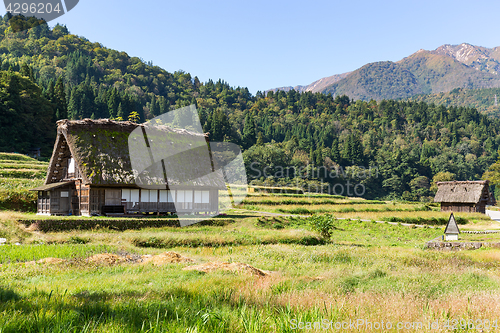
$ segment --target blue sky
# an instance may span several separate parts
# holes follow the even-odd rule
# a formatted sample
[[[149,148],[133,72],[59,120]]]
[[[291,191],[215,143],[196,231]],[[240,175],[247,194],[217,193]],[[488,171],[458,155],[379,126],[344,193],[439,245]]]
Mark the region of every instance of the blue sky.
[[[323,77],[354,70],[369,62],[390,60],[396,61],[421,49],[434,49],[443,44],[459,44],[463,42],[488,47],[500,46],[500,1],[415,1],[411,0],[387,1],[259,1],[174,1],[144,0],[140,1],[116,0],[82,0],[71,12],[49,24],[64,23],[71,32],[108,47],[142,58],[170,71],[183,70],[199,77],[202,81],[223,79],[233,86],[247,86],[254,95],[257,91],[282,86],[308,84]]]

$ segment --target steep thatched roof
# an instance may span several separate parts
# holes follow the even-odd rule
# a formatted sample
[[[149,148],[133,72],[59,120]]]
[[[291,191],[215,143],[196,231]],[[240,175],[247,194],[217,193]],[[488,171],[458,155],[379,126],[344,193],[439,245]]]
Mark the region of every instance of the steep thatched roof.
[[[433,202],[453,203],[468,203],[473,204],[478,203],[482,200],[482,196],[485,190],[488,195],[488,181],[452,181],[448,182],[437,182],[438,189]]]
[[[148,129],[147,125],[124,121],[119,122],[106,119],[93,120],[89,119],[82,120],[61,120],[57,122],[58,128],[58,135],[49,168],[46,184],[54,182],[50,175],[56,170],[60,156],[66,157],[71,155],[80,171],[84,183],[93,185],[126,186],[136,186],[136,181],[129,151],[129,136],[137,128]],[[207,135],[163,126],[155,126],[155,140],[160,139],[173,142],[181,142],[187,146],[191,142],[205,142]],[[181,185],[186,186],[212,186],[221,188],[225,186],[223,179],[209,175],[194,180],[188,177],[186,178],[192,182],[168,178],[169,186]],[[150,183],[158,185],[163,180],[152,179],[157,176],[164,179],[161,161],[152,165],[145,166],[140,172],[145,171],[141,175],[144,184]],[[200,163],[193,159],[197,155],[179,154],[174,161],[168,161],[168,163],[175,163],[179,169],[189,170]],[[150,155],[143,139],[144,153]],[[149,138],[152,142],[154,137]]]

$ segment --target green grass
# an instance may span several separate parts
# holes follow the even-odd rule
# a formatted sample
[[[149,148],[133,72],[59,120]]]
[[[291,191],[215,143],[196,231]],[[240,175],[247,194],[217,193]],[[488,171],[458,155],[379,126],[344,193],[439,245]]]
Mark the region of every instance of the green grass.
[[[0,273],[3,283],[0,293],[0,327],[3,332],[65,332],[69,331],[122,332],[291,332],[290,320],[317,321],[324,319],[336,321],[356,320],[361,315],[367,320],[397,321],[402,320],[423,321],[453,317],[468,319],[475,318],[496,318],[500,281],[494,272],[500,268],[499,262],[488,262],[468,254],[457,254],[430,252],[418,249],[392,250],[330,245],[312,247],[295,245],[262,245],[247,247],[226,247],[215,249],[173,249],[202,262],[215,259],[244,262],[276,273],[267,279],[222,272],[207,274],[181,270],[186,264],[174,264],[158,267],[149,265],[95,266],[82,261],[55,266],[41,265],[27,267],[11,265],[0,268]],[[452,305],[467,303],[467,312]]]
[[[5,190],[27,190],[43,185],[45,179],[39,178],[35,179],[17,178],[8,178],[0,177],[0,189]]]
[[[28,179],[35,178],[41,179],[45,177],[47,173],[48,172],[44,169],[45,170],[25,169],[0,169],[0,177],[7,178],[24,178]]]
[[[278,195],[252,194],[247,199],[247,206],[264,211],[284,211],[307,215],[319,211],[348,219],[335,221],[330,241],[322,240],[306,218],[263,216],[257,212],[236,210],[227,216],[237,222],[221,226],[195,225],[184,228],[167,227],[120,231],[107,228],[42,233],[27,230],[16,221],[23,219],[39,219],[35,215],[8,211],[0,212],[0,237],[6,237],[11,244],[17,241],[24,245],[0,245],[0,332],[294,332],[290,321],[347,321],[361,318],[373,321],[430,321],[451,319],[497,319],[500,315],[500,251],[496,249],[456,252],[439,252],[424,249],[425,242],[440,236],[444,228],[420,228],[386,223],[364,222],[357,219],[379,220],[392,218],[398,222],[421,222],[425,219],[444,218],[449,214],[434,211],[437,207],[420,203],[382,202],[328,196]],[[159,266],[128,263],[111,266],[89,263],[82,259],[96,253],[104,252],[142,254],[158,254],[167,251],[174,251],[193,259],[196,264],[218,261],[227,262],[242,262],[273,273],[265,278],[223,271],[208,274],[181,269],[190,263]],[[43,179],[0,178],[0,193],[22,193]],[[478,214],[456,214],[469,222],[463,228],[481,225],[490,229],[490,219]],[[17,263],[40,259],[45,257],[72,259],[64,263],[27,265]],[[44,218],[65,224],[82,217]],[[473,235],[479,237],[499,237],[491,235]],[[363,328],[355,331],[371,331]]]
[[[459,242],[481,242],[496,243],[500,243],[500,233],[475,234],[463,233],[462,232],[459,236]]]
[[[4,152],[0,153],[0,162],[1,160],[3,164],[5,160],[6,161],[22,161],[29,162],[34,163],[32,162],[46,163],[44,162],[40,162],[37,160],[28,156],[20,154],[14,153],[2,153]]]
[[[26,261],[37,260],[48,257],[61,258],[84,258],[92,254],[112,251],[112,247],[101,245],[91,245],[87,246],[78,244],[32,244],[30,245],[3,245],[0,249],[0,263],[24,262]],[[74,237],[72,242],[79,242],[78,238]]]

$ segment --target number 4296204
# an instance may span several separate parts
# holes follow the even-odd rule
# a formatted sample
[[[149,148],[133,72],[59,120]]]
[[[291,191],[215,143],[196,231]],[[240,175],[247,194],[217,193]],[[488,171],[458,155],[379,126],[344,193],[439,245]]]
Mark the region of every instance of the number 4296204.
[[[9,3],[7,7],[6,6],[6,11],[12,14],[49,14],[54,12],[59,13],[64,10],[60,8],[60,3],[58,3],[54,6],[50,3]]]

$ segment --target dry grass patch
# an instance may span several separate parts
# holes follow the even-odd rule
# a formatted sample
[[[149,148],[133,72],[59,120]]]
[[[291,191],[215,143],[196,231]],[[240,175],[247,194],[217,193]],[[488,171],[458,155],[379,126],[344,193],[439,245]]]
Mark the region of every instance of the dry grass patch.
[[[29,261],[24,263],[26,266],[38,264],[50,264],[54,265],[55,264],[60,264],[66,262],[66,260],[60,258],[56,258],[48,257],[50,258],[45,258],[35,261]]]
[[[86,262],[94,264],[103,265],[114,265],[123,263],[127,261],[127,259],[126,258],[115,254],[108,253],[105,253],[101,254],[97,254],[90,257],[86,259]]]
[[[269,275],[271,272],[259,269],[247,264],[237,262],[233,263],[221,262],[211,262],[203,264],[194,266],[189,266],[182,269],[185,270],[195,270],[201,272],[207,273],[211,273],[215,271],[229,271],[237,273],[249,274],[251,275],[263,277]]]
[[[170,252],[166,252],[156,255],[143,255],[142,258],[144,264],[151,263],[155,266],[161,266],[166,264],[177,263],[187,263],[194,262],[194,260],[190,258],[186,257],[183,256],[178,253],[169,251]]]

